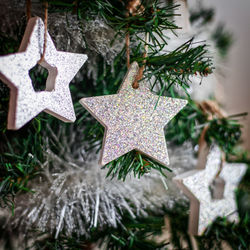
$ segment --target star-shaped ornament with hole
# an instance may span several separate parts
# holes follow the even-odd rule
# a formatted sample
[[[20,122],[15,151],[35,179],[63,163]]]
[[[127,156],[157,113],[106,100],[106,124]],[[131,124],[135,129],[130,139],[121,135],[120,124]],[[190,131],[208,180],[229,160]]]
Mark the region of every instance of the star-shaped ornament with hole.
[[[46,33],[47,41],[44,59],[40,62],[44,47],[44,24],[40,17],[29,18],[29,20],[18,52],[0,57],[0,79],[11,88],[10,97],[8,119],[8,129],[19,129],[41,112],[44,111],[52,115],[65,122],[74,122],[76,118],[69,88],[69,84],[79,70],[88,58],[83,54],[72,53],[57,51],[48,32]],[[36,91],[33,87],[31,79],[28,72],[38,64],[48,70],[48,75],[46,83],[46,87],[44,91]]]

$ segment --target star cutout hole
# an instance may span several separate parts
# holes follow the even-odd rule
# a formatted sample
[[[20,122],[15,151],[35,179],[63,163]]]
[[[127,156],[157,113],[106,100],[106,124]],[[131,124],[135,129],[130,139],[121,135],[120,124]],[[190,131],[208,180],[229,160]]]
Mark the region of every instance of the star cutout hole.
[[[223,199],[224,197],[225,181],[220,177],[215,177],[209,187],[212,199],[217,200]]]
[[[40,63],[37,63],[34,67],[29,70],[29,75],[32,81],[33,89],[34,87],[35,92],[48,91],[53,91],[55,87],[55,81],[57,74],[57,68],[50,65],[44,61]]]

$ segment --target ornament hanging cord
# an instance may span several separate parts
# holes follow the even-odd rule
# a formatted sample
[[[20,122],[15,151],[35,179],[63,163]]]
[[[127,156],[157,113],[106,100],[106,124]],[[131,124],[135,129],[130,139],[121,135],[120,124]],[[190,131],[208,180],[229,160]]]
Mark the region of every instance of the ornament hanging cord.
[[[214,101],[208,100],[198,104],[199,108],[201,109],[203,113],[208,115],[208,121],[210,121],[214,119],[214,115],[215,115],[219,118],[224,118],[225,116],[218,106]],[[206,125],[203,129],[200,136],[198,144],[199,144],[199,151],[202,147],[203,144],[206,143],[205,137],[207,132],[209,128],[209,125]],[[220,167],[218,171],[215,176],[215,178],[219,177],[220,174],[223,168],[224,164],[226,160],[225,152],[222,152],[221,159]],[[200,151],[199,152],[200,154]]]
[[[133,84],[133,88],[137,89],[138,87],[139,89],[139,84],[138,82],[142,79],[143,75],[143,72],[145,68],[147,55],[148,51],[149,34],[148,32],[147,32],[145,35],[145,39],[144,52],[143,56],[144,60],[143,59],[143,64],[140,68],[137,76]]]
[[[130,15],[134,16],[136,15],[140,15],[143,13],[145,9],[140,0],[130,0],[129,2],[128,0],[126,7],[127,11],[126,13],[126,17],[129,17]],[[147,55],[148,51],[149,34],[150,33],[146,32],[145,37],[145,41],[143,59],[144,57],[143,63],[142,61],[143,64],[140,68],[137,76],[135,80],[132,85],[133,88],[135,89],[139,88],[139,83],[137,82],[141,80],[143,76],[143,72],[145,68],[146,60]],[[127,25],[127,30],[125,40],[126,54],[127,64],[127,68],[129,68],[130,64],[130,37],[129,28]]]
[[[26,0],[26,10],[27,22],[31,17],[31,0]]]
[[[139,88],[139,84],[138,82],[142,79],[143,75],[143,72],[145,68],[147,54],[148,52],[148,50],[149,35],[148,31],[145,35],[145,39],[144,52],[143,56],[144,60],[143,59],[143,64],[140,68],[137,76],[135,80],[132,85],[135,89]],[[126,50],[127,66],[129,69],[130,63],[130,38],[129,31],[127,31],[125,40]]]

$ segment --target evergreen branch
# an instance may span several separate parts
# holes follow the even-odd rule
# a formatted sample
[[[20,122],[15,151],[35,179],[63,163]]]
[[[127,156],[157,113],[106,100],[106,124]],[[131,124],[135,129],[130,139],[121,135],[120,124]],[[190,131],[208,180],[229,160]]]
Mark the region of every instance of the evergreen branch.
[[[160,164],[145,156],[140,154],[141,153],[134,151],[132,151],[128,153],[109,163],[102,167],[103,169],[107,168],[109,170],[106,177],[110,177],[110,175],[112,180],[116,176],[118,180],[122,180],[125,181],[126,177],[131,173],[133,173],[134,177],[141,178],[145,173],[149,173],[152,169],[154,169],[158,171],[165,177],[167,176],[163,173],[163,169],[170,171],[172,171],[170,169],[165,166],[161,165]]]
[[[215,28],[215,29],[212,34],[212,38],[215,42],[215,44],[221,56],[224,57],[227,55],[228,51],[231,46],[233,42],[233,40],[231,32],[227,31],[224,26],[223,24],[219,23]],[[195,23],[194,22],[200,26],[209,25],[212,21],[214,17],[215,13],[214,9],[212,8],[204,8],[204,6],[200,5],[198,9],[190,11],[190,19],[191,23]]]
[[[216,47],[217,47],[219,52],[222,57],[225,57],[227,54],[230,47],[232,46],[233,42],[233,37],[231,33],[226,30],[223,24],[219,24],[215,29],[212,35],[212,38],[215,42]]]
[[[237,120],[233,120],[224,118],[220,119],[215,119],[210,122],[209,127],[206,134],[206,140],[209,144],[214,143],[216,143],[226,154],[230,154],[234,152],[233,151],[234,147],[238,144],[241,136],[241,127],[242,127]]]
[[[29,157],[25,159],[27,164],[23,163],[18,163],[14,165],[10,163],[0,164],[1,169],[0,174],[0,176],[4,176],[0,178],[0,207],[2,207],[7,206],[12,207],[12,211],[14,212],[14,197],[18,191],[32,192],[34,192],[27,187],[27,185],[29,180],[33,178],[38,173],[38,169],[34,163],[33,158]]]
[[[184,89],[188,87],[191,82],[190,77],[198,74],[202,77],[212,73],[212,63],[211,59],[207,55],[207,45],[200,45],[196,47],[190,48],[193,42],[193,38],[188,41],[173,51],[167,54],[159,55],[153,55],[148,57],[146,65],[148,70],[145,74],[145,78],[151,79],[153,76],[157,79],[163,79],[163,81],[159,81],[161,89],[167,84],[166,89],[167,91],[173,84],[177,84],[183,87]],[[142,59],[138,59],[138,61],[142,61]]]
[[[199,9],[195,10],[191,10],[190,13],[190,19],[191,23],[199,21],[200,25],[204,25],[210,23],[212,21],[215,14],[215,12],[213,8],[205,8],[201,6]]]
[[[128,14],[126,7],[126,1],[106,0],[96,0],[92,1],[82,0],[77,1],[71,0],[62,0],[58,1],[50,0],[50,12],[61,12],[70,11],[76,13],[80,19],[84,18],[88,20],[97,16],[98,15],[102,17],[108,25],[114,29],[118,35],[124,36],[125,32],[129,31],[132,36],[147,32],[149,33],[150,40],[153,42],[154,46],[159,46],[163,43],[166,44],[166,38],[163,34],[163,30],[169,30],[173,31],[180,28],[175,25],[172,19],[177,14],[174,14],[174,9],[179,6],[170,4],[163,7],[158,0],[152,1],[142,1],[141,6],[143,6],[143,11],[138,11],[138,13]]]
[[[233,119],[229,117],[221,118],[216,118],[216,117],[211,120],[208,119],[207,115],[202,112],[197,105],[197,104],[190,100],[189,99],[189,104],[175,117],[169,122],[167,129],[166,138],[176,143],[181,144],[185,141],[191,139],[193,144],[197,144],[203,127],[207,125],[209,126],[205,138],[209,144],[214,143],[218,145],[227,155],[233,154],[235,146],[239,143],[240,138],[241,134],[241,126],[238,120]],[[244,112],[241,116],[246,115]]]

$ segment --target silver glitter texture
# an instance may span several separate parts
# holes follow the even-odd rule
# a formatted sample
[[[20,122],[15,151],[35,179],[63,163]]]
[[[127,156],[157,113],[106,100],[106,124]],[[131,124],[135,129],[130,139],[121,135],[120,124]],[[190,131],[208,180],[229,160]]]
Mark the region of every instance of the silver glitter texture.
[[[225,181],[224,198],[219,200],[212,199],[209,187],[220,167],[221,152],[218,147],[214,147],[209,154],[205,170],[192,170],[182,174],[174,178],[177,184],[190,199],[190,214],[189,223],[193,223],[193,225],[189,224],[189,231],[191,234],[200,235],[215,218],[219,216],[230,216],[229,219],[236,220],[238,216],[236,212],[237,211],[237,207],[235,199],[235,190],[245,173],[247,168],[245,164],[233,164],[225,163],[220,176]],[[194,211],[195,203],[198,203],[198,210]]]
[[[29,74],[29,70],[37,64],[41,57],[43,51],[44,37],[44,25],[42,21],[38,16],[30,19],[26,28],[24,36],[20,47],[18,53],[8,55],[0,57],[0,77],[11,89],[8,120],[8,129],[19,129],[25,124],[42,111],[44,111],[66,122],[75,122],[75,114],[69,88],[69,83],[87,59],[87,55],[57,51],[49,34],[47,32],[47,45],[44,60],[39,64],[47,69],[49,73],[46,83],[46,87],[45,91],[35,92]]]
[[[138,73],[139,67],[137,62],[133,62],[130,67],[118,93],[114,95],[109,95],[97,97],[83,98],[79,101],[105,128],[105,133],[100,163],[104,165],[134,149],[152,158],[163,165],[168,165],[169,161],[164,132],[164,126],[187,104],[186,100],[162,97],[152,94],[148,86],[145,81],[139,82],[139,89],[134,89],[132,85]]]

